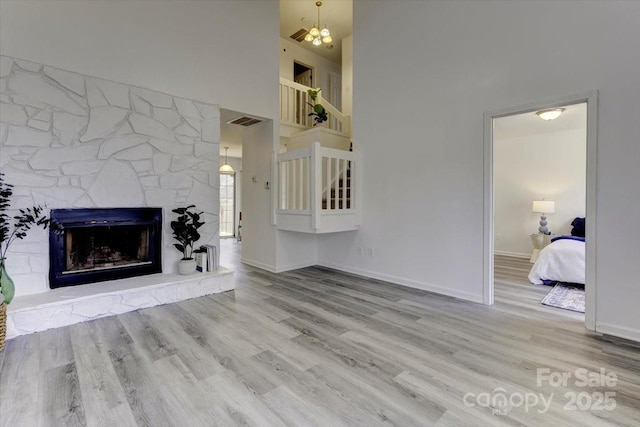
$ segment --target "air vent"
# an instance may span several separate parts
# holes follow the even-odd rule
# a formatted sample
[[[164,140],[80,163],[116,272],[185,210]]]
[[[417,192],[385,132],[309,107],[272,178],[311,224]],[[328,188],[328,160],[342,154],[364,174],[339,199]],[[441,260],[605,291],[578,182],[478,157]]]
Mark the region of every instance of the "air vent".
[[[263,121],[252,117],[242,116],[226,122],[229,124],[239,125],[241,126],[248,127],[261,122]]]
[[[307,35],[308,30],[301,28],[289,37],[299,42],[301,42],[304,40],[306,33]]]

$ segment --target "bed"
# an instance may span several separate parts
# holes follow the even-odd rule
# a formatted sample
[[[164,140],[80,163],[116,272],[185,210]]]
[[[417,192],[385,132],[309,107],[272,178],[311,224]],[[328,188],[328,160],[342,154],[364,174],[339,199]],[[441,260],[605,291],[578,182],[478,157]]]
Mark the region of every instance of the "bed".
[[[528,277],[531,283],[536,284],[551,284],[557,282],[585,284],[585,268],[586,270],[585,258],[584,218],[576,218],[572,223],[574,227],[570,236],[561,236],[553,238],[550,244],[541,250],[538,258],[532,268]]]

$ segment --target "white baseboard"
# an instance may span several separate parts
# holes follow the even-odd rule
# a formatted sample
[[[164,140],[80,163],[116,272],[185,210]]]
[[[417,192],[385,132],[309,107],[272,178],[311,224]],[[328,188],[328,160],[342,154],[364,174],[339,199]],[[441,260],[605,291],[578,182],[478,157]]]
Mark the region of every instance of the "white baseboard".
[[[596,327],[596,331],[605,334],[611,335],[622,338],[637,342],[640,342],[640,329],[635,328],[631,328],[615,325],[605,323],[597,322]]]
[[[258,261],[250,260],[245,258],[241,258],[241,262],[245,264],[265,270],[273,273],[277,273],[276,269],[274,266],[263,263]]]
[[[468,301],[479,303],[483,304],[483,298],[482,294],[476,295],[466,292],[454,290],[429,283],[416,281],[414,280],[385,274],[372,271],[355,268],[348,266],[335,264],[328,262],[324,262],[320,261],[318,265],[349,273],[371,278],[377,279],[404,286],[405,286],[457,298]]]
[[[268,271],[274,273],[279,273],[293,270],[303,268],[312,267],[318,264],[315,262],[310,262],[280,266],[275,267],[270,265],[265,264],[261,262],[246,259],[242,258],[241,261],[242,263]]]
[[[316,262],[305,262],[307,263],[291,264],[277,267],[275,272],[278,273],[304,268],[310,267],[318,265]]]
[[[498,255],[505,256],[521,258],[530,259],[531,255],[531,253],[528,254],[522,253],[513,252],[505,251],[494,250],[494,255]]]

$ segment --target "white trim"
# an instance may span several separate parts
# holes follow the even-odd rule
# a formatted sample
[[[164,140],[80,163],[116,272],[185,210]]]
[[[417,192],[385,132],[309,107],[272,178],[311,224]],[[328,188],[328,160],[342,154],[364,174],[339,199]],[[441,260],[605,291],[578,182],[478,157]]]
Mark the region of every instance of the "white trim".
[[[587,94],[587,162],[586,187],[586,230],[585,242],[586,257],[585,310],[585,325],[588,330],[597,330],[597,313],[596,260],[597,240],[596,233],[597,165],[597,142],[598,120],[597,116],[598,108],[598,92],[594,91]]]
[[[494,255],[498,255],[505,256],[520,258],[530,259],[531,258],[531,254],[520,253],[504,251],[494,250]]]
[[[626,327],[604,323],[597,323],[596,327],[598,332],[605,334],[614,336],[630,340],[637,342],[640,342],[640,329]]]
[[[276,267],[260,262],[243,258],[241,258],[241,262],[248,265],[268,271],[274,273],[280,273],[297,269],[311,267],[318,264],[315,262],[306,262],[302,263],[285,265]]]
[[[275,273],[280,273],[284,272],[303,268],[312,267],[317,265],[318,264],[314,261],[315,262],[306,262],[295,264],[291,264],[277,267]]]
[[[265,270],[271,272],[276,273],[276,268],[272,266],[258,261],[250,260],[245,258],[241,258],[241,262],[245,264]]]
[[[586,216],[587,220],[586,235],[586,281],[585,286],[586,298],[585,325],[587,329],[600,331],[596,326],[597,309],[596,304],[596,227],[597,141],[597,128],[598,92],[594,91],[559,98],[544,102],[538,102],[484,113],[484,185],[483,238],[484,242],[483,300],[484,304],[494,304],[494,285],[493,281],[494,267],[493,263],[494,243],[493,200],[493,120],[497,118],[586,102],[587,106],[587,119]]]
[[[349,266],[320,261],[318,265],[336,270],[369,278],[381,280],[395,284],[426,291],[446,296],[454,297],[463,300],[478,303],[483,303],[482,295],[475,295],[467,292],[463,292],[425,282],[419,282],[414,280],[385,274],[372,271],[355,268]]]

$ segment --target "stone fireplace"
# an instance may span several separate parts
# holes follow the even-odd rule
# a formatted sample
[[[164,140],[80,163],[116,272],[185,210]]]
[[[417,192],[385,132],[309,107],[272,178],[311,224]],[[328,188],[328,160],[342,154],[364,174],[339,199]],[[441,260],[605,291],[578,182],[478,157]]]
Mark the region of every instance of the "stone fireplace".
[[[50,288],[55,288],[137,276],[161,272],[162,212],[161,208],[124,208],[98,209],[56,209],[51,211],[51,226],[49,236],[50,269],[49,274]]]
[[[172,245],[170,222],[173,218],[171,209],[194,204],[202,212],[206,225],[201,228],[200,244],[218,244],[219,184],[218,164],[220,115],[218,106],[146,89],[109,81],[15,58],[0,55],[0,98],[0,166],[7,182],[14,185],[13,210],[40,204],[53,211],[93,209],[107,211],[112,208],[159,208],[166,214],[150,229],[123,228],[129,235],[126,240],[139,242],[148,236],[160,234],[160,248],[152,246],[147,254],[125,245],[114,250],[104,243],[111,236],[97,218],[91,227],[79,227],[58,242],[79,250],[55,260],[52,256],[48,230],[32,229],[26,239],[13,244],[7,258],[7,268],[16,285],[16,297],[52,292],[55,287],[120,278],[114,270],[162,272],[167,275],[175,272],[180,253]],[[83,234],[92,229],[94,234]]]
[[[7,309],[7,338],[15,336],[233,289],[232,271],[226,269],[184,276],[174,274],[181,254],[173,246],[170,224],[175,207],[196,205],[206,224],[201,229],[199,244],[218,244],[220,115],[218,106],[121,83],[109,81],[7,56],[0,55],[0,166],[7,182],[15,186],[10,215],[25,207],[41,205],[50,210],[56,233],[34,227],[23,240],[15,242],[7,255],[7,268],[16,285],[16,297]]]

